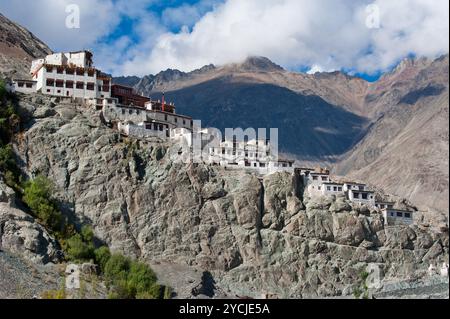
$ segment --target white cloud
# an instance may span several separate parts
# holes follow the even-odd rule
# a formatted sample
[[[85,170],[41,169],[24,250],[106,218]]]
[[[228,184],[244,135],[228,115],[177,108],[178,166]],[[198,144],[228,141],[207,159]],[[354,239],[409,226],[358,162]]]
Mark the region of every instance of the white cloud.
[[[290,68],[319,65],[326,70],[344,69],[362,72],[374,72],[378,70],[385,70],[402,58],[409,54],[432,56],[448,52],[448,0],[400,0],[396,1],[384,0],[369,1],[321,0],[314,1],[302,0],[228,0],[213,11],[206,14],[196,23],[191,31],[184,29],[177,33],[166,33],[161,35],[151,51],[137,54],[124,65],[123,72],[130,74],[154,73],[167,68],[176,68],[187,71],[210,63],[221,64],[240,61],[249,55],[258,55],[267,56],[283,66]],[[380,8],[380,29],[371,29],[366,26],[367,14],[365,8],[372,3]]]
[[[76,50],[84,48],[88,49],[93,47],[98,39],[109,34],[110,31],[115,28],[119,22],[118,13],[111,0],[41,0],[37,1],[21,0],[0,0],[0,8],[9,18],[25,26],[30,30],[38,37],[42,39],[54,50]],[[80,29],[72,29],[66,28],[66,6],[70,4],[75,4],[79,6],[80,10]]]
[[[433,56],[448,52],[449,25],[448,0],[360,0],[356,1],[340,0],[233,0],[201,0],[194,4],[165,9],[162,13],[151,12],[152,5],[161,4],[160,0],[0,0],[0,10],[10,18],[21,23],[56,50],[94,49],[97,65],[116,75],[142,75],[170,68],[176,68],[187,71],[212,63],[217,65],[240,61],[251,55],[265,56],[290,69],[305,68],[311,71],[344,69],[350,72],[371,72],[387,70],[400,59],[410,54]],[[72,3],[79,4],[81,11],[81,29],[65,29],[65,6]],[[372,3],[379,8],[380,28],[368,28],[366,24],[367,17],[366,6]],[[131,34],[121,34],[117,40],[112,33],[125,18],[132,22]],[[180,30],[173,33],[167,30]]]

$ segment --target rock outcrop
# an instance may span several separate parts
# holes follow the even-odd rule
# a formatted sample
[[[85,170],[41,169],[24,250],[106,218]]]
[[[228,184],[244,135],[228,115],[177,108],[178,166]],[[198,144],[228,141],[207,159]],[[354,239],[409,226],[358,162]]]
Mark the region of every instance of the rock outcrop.
[[[34,106],[30,110],[39,116],[31,119],[29,128],[17,142],[17,150],[25,171],[31,175],[42,174],[49,176],[56,184],[57,194],[63,212],[78,224],[88,223],[92,225],[98,238],[106,243],[114,250],[153,263],[185,265],[211,273],[220,289],[230,296],[247,296],[258,297],[264,292],[283,297],[331,297],[351,294],[369,265],[377,265],[386,280],[414,280],[425,277],[430,263],[448,262],[448,231],[437,232],[424,225],[384,227],[379,214],[364,207],[357,207],[340,197],[313,199],[305,197],[299,177],[285,173],[277,173],[261,179],[249,173],[192,163],[183,163],[176,160],[177,151],[172,145],[155,141],[139,141],[122,137],[115,131],[103,125],[100,120],[100,114],[84,106],[56,101],[51,102],[45,97],[28,96],[23,98],[21,103]],[[52,110],[43,112],[43,107]]]
[[[51,262],[56,263],[60,261],[62,257],[58,244],[55,240],[33,217],[21,210],[15,207],[14,191],[7,186],[0,179],[0,250],[6,250],[11,253],[15,254],[28,260],[36,264],[46,264]]]

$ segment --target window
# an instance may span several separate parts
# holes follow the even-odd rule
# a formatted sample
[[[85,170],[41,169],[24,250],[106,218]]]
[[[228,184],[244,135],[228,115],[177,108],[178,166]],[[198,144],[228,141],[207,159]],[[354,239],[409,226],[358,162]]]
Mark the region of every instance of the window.
[[[178,121],[178,120],[175,116],[174,121],[176,124]]]
[[[183,121],[183,125],[185,125],[186,124],[184,118]]]
[[[85,75],[84,69],[77,69],[76,71],[76,75],[80,76],[84,76],[84,73]]]
[[[257,167],[257,165],[258,164],[254,163],[254,167]]]
[[[260,167],[265,167],[265,163],[260,163]]]
[[[48,73],[52,73],[53,71],[53,67],[51,66],[47,66],[46,69],[47,74]]]
[[[338,191],[341,192],[342,191],[342,187],[338,187]]]
[[[140,110],[137,110],[136,113],[138,116],[140,114]]]
[[[51,92],[50,91],[50,89],[47,89],[47,93]]]
[[[123,108],[122,110],[122,114],[124,115],[125,114],[125,110]]]
[[[318,190],[321,190],[321,186],[318,186]]]
[[[61,93],[61,90],[57,90],[57,93]]]
[[[88,70],[88,77],[93,77],[94,75],[94,70]]]
[[[402,212],[397,212],[396,216],[397,214],[397,217],[403,217],[403,216]]]
[[[64,69],[59,67],[57,69],[57,74],[63,74]]]
[[[318,176],[313,176],[313,180],[318,180]]]
[[[84,89],[84,82],[77,82],[76,85],[76,89]]]
[[[69,69],[71,68],[67,69],[66,70],[66,74],[69,75],[73,75],[74,73],[74,69]]]
[[[32,83],[26,83],[26,87],[28,88],[32,88]]]
[[[331,187],[329,186],[327,186],[327,191],[331,191]]]
[[[57,80],[56,83],[56,87],[61,87],[59,88],[64,87],[64,81],[61,80]]]
[[[333,191],[336,192],[337,191],[337,187],[333,187]]]
[[[161,123],[159,126],[159,131],[163,131],[163,126]]]
[[[46,82],[46,86],[54,86],[54,80],[52,79],[47,79]]]
[[[391,212],[390,215],[392,217],[394,217],[394,212]]]
[[[166,113],[164,116],[165,121],[168,121],[168,117]]]
[[[361,192],[362,191],[364,190],[364,186],[358,186],[358,188]]]
[[[405,213],[404,216],[406,218],[411,218],[411,213]]]
[[[20,87],[24,87],[24,83],[23,82],[19,82],[18,85]]]
[[[93,83],[87,83],[86,89],[89,90],[95,90],[95,84]]]
[[[73,90],[74,82],[72,81],[66,81],[66,88],[72,88]]]
[[[366,193],[362,193],[362,199],[367,200],[367,198],[368,198]]]
[[[326,176],[322,176],[322,181],[327,181],[328,178]]]
[[[359,199],[359,193],[355,192],[353,193],[354,197],[355,198]]]

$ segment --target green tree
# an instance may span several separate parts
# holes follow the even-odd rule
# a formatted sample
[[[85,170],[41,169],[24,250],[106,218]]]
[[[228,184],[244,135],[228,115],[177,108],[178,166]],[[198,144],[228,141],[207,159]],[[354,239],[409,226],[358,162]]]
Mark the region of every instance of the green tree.
[[[101,246],[94,251],[95,261],[99,266],[103,273],[105,271],[105,267],[107,262],[108,262],[111,257],[111,254],[109,248],[105,246]]]
[[[76,234],[70,238],[66,241],[67,249],[67,256],[70,260],[79,261],[86,261],[94,258],[94,246],[91,241],[91,243],[84,241],[82,235]]]
[[[55,231],[59,231],[61,227],[62,216],[55,203],[52,199],[52,195],[54,187],[51,181],[47,178],[39,174],[35,179],[25,183],[23,200],[33,212],[46,226]]]

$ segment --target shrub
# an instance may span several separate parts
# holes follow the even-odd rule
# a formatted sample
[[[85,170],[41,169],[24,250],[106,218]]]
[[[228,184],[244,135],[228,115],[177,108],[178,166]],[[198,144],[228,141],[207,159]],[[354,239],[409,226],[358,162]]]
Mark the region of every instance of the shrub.
[[[111,256],[111,254],[109,248],[105,246],[102,246],[94,251],[95,261],[98,266],[99,264],[99,266],[103,273],[105,270],[106,263],[108,262]]]
[[[6,90],[5,84],[3,80],[0,80],[0,101],[4,99],[6,95],[7,91]]]
[[[82,225],[81,231],[81,235],[83,239],[84,242],[89,243],[93,243],[94,235],[92,228],[89,226],[85,226],[87,225],[83,226]]]
[[[54,290],[44,291],[41,296],[42,299],[66,299],[66,294],[64,289],[60,289],[58,290]]]
[[[3,172],[4,179],[6,184],[11,187],[16,188],[19,178],[20,172],[17,166],[14,153],[11,144],[4,146],[0,146],[0,172]]]
[[[94,258],[94,247],[92,243],[88,243],[84,241],[82,235],[76,234],[66,241],[67,246],[67,255],[68,259],[76,261],[86,261]]]
[[[161,297],[162,287],[158,285],[156,276],[149,266],[143,263],[132,260],[119,254],[113,254],[106,263],[104,272],[108,285],[111,289],[110,298],[129,299],[135,298],[144,299],[155,299]]]
[[[51,197],[53,190],[53,184],[49,179],[39,174],[35,179],[30,181],[25,184],[23,200],[33,212],[46,226],[55,231],[60,230],[61,226],[62,216]]]

